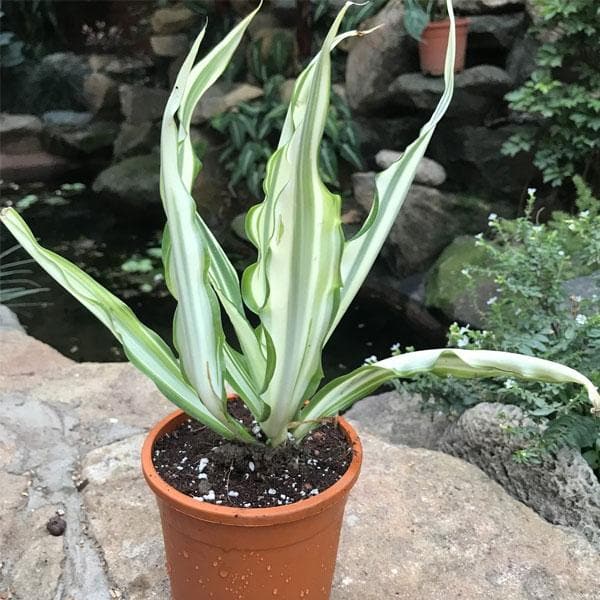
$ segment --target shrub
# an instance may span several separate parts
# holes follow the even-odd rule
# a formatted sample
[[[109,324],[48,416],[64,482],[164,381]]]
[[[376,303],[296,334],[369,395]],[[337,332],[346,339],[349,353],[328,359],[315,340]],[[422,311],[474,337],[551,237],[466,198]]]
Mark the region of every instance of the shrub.
[[[490,216],[490,240],[479,236],[478,242],[487,252],[486,266],[464,270],[472,280],[493,279],[497,287],[495,296],[488,301],[484,330],[479,331],[453,324],[448,333],[448,347],[499,350],[539,356],[553,361],[564,362],[587,374],[597,386],[600,381],[600,299],[597,293],[586,299],[569,294],[564,284],[571,278],[596,271],[600,268],[600,204],[580,178],[575,178],[578,212],[575,216],[557,211],[546,225],[536,223],[533,212],[534,193],[531,189],[526,215],[513,221]],[[519,460],[538,461],[544,454],[565,445],[579,448],[592,467],[600,471],[600,420],[585,409],[586,398],[572,385],[555,386],[512,380],[463,381],[451,378],[443,380],[426,375],[413,382],[397,385],[421,394],[428,405],[455,415],[480,402],[501,402],[520,406],[537,426],[519,431],[529,442],[515,457]]]
[[[503,153],[513,156],[522,150],[534,150],[534,164],[542,171],[545,182],[557,187],[577,173],[583,173],[589,182],[599,173],[597,167],[600,156],[600,100],[598,93],[600,86],[600,4],[595,0],[573,0],[569,2],[558,2],[554,0],[535,0],[534,7],[538,14],[538,23],[532,27],[532,33],[543,42],[537,54],[536,67],[530,78],[522,87],[509,93],[506,97],[512,109],[533,117],[534,122],[529,129],[510,138],[503,147]]]

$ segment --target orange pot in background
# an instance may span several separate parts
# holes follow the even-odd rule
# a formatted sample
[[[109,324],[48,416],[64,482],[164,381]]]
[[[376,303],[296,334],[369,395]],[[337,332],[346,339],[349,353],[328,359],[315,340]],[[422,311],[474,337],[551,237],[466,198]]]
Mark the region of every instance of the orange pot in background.
[[[338,482],[318,495],[289,505],[259,509],[229,507],[198,502],[171,487],[160,478],[152,463],[152,454],[155,441],[181,424],[188,416],[178,410],[159,422],[149,433],[142,450],[142,470],[148,484],[156,495],[161,517],[168,570],[171,582],[172,600],[253,600],[305,598],[309,600],[329,600],[340,532],[347,497],[359,474],[362,460],[362,448],[356,431],[342,418],[339,423],[353,449],[353,458],[347,471]]]
[[[447,20],[430,22],[423,32],[419,44],[419,54],[421,71],[425,74],[439,76],[443,74],[450,25],[450,21],[446,19]],[[455,22],[456,38],[455,72],[459,72],[463,70],[465,65],[465,60],[469,19],[465,18],[456,18]]]

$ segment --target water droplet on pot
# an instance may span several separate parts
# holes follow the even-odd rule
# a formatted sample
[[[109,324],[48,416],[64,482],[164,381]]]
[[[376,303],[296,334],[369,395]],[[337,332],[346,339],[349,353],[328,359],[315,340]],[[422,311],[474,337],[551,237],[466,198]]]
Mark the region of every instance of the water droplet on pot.
[[[217,567],[218,563],[219,562],[215,561],[212,563],[213,567]]]
[[[266,570],[269,571],[270,571],[272,567],[270,566],[272,565],[267,565]]]
[[[183,551],[183,557],[187,559],[188,557],[189,559],[189,553],[187,551]]]
[[[229,574],[227,570],[221,569],[219,572],[220,577],[225,578],[229,575],[227,574]]]
[[[272,592],[272,593],[275,597],[278,593],[278,589],[276,588],[274,588]]]

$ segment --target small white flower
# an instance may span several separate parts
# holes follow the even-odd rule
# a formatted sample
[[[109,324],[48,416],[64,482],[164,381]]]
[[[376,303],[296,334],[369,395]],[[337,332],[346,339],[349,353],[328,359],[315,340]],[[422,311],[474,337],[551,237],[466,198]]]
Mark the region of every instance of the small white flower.
[[[581,326],[586,324],[587,320],[587,318],[586,316],[582,314],[578,314],[577,316],[576,314],[575,320],[576,324]]]
[[[528,195],[531,196],[535,195],[536,191],[536,188],[530,187],[532,188],[528,188],[527,191]]]
[[[492,296],[494,297],[489,298],[486,303],[487,305],[491,305],[495,303],[497,301],[497,297],[496,296]]]
[[[390,349],[392,353],[400,352],[400,347],[401,349],[400,343],[394,343],[391,347]]]
[[[481,232],[477,234],[474,237],[478,240],[482,240],[483,238],[483,233]]]
[[[579,216],[583,218],[586,218],[590,215],[589,210],[584,210],[579,213]]]
[[[371,355],[373,356],[367,357],[364,361],[364,363],[368,365],[376,363],[378,359],[377,358],[375,355]]]
[[[488,215],[488,219],[489,221],[493,221],[497,220],[498,216],[497,214],[492,212]]]
[[[559,249],[558,254],[559,256],[563,257],[565,255],[564,251],[560,250]]]
[[[509,378],[504,381],[504,386],[506,389],[510,389],[514,387],[515,383],[516,383],[514,379],[510,378]]]

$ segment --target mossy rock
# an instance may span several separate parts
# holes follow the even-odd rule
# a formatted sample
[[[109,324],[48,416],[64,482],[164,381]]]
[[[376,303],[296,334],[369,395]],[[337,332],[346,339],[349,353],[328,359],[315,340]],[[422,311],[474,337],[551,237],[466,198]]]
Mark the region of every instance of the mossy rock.
[[[486,266],[486,252],[484,248],[477,246],[475,237],[469,236],[460,236],[447,246],[428,273],[426,281],[425,302],[429,308],[435,308],[443,312],[448,318],[464,323],[468,323],[476,327],[482,327],[487,300],[494,295],[494,283],[484,278],[472,280],[461,271],[474,266]]]

